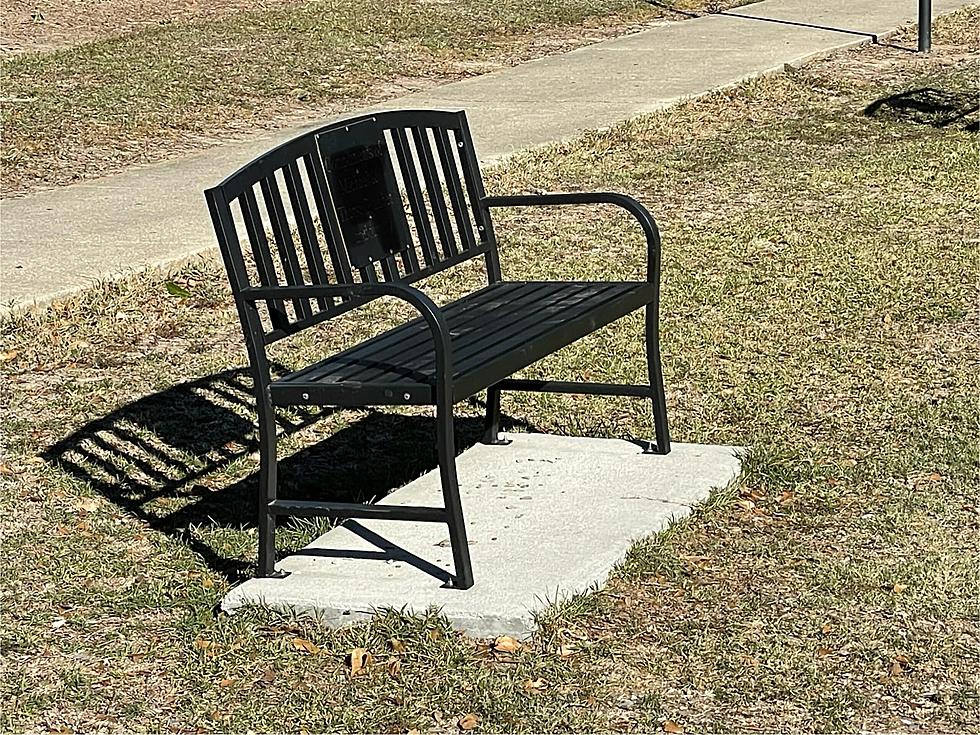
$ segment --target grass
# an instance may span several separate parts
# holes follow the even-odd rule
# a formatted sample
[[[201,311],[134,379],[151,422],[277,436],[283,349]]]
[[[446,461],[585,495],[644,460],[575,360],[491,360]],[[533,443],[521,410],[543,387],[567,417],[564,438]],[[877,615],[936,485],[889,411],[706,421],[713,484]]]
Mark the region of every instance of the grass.
[[[941,19],[928,58],[887,47],[866,47],[519,158],[487,175],[490,191],[605,187],[637,193],[657,214],[665,235],[664,350],[672,429],[677,441],[739,444],[751,449],[741,481],[666,533],[637,545],[606,587],[546,613],[536,640],[513,655],[451,632],[437,615],[406,617],[394,612],[341,632],[252,612],[230,618],[213,612],[230,583],[249,572],[256,537],[249,512],[254,471],[242,343],[220,266],[206,258],[173,276],[192,296],[172,296],[158,275],[107,283],[40,313],[13,318],[2,328],[4,457],[0,475],[7,574],[3,594],[2,729],[451,731],[467,712],[479,717],[478,731],[657,730],[718,731],[980,731],[977,461],[976,133],[975,114],[924,121],[893,101],[929,87],[952,99],[975,100],[976,8]],[[562,212],[513,211],[500,221],[505,273],[542,277],[633,277],[643,270],[638,234],[613,211],[579,209]],[[287,481],[304,490],[294,468],[328,466],[370,494],[403,479],[388,468],[405,462],[407,475],[432,464],[419,444],[432,428],[426,415],[341,412],[290,433]],[[517,395],[505,398],[505,411],[544,431],[647,436],[648,420],[634,402]],[[548,360],[540,373],[642,380],[638,319],[597,334]],[[378,310],[286,346],[276,356],[287,365],[361,338],[383,314]],[[350,678],[344,656],[360,646],[376,657],[367,675]],[[480,274],[463,269],[435,285],[441,299],[452,297]],[[365,473],[364,448],[391,451],[394,461]],[[296,524],[286,543],[300,545],[319,528]]]
[[[134,163],[156,160],[182,150],[200,148],[256,128],[278,126],[314,116],[318,118],[365,103],[588,43],[667,15],[682,17],[642,0],[524,0],[429,2],[422,0],[310,0],[214,17],[182,20],[47,53],[24,54],[3,61],[4,195],[9,195],[104,174]]]

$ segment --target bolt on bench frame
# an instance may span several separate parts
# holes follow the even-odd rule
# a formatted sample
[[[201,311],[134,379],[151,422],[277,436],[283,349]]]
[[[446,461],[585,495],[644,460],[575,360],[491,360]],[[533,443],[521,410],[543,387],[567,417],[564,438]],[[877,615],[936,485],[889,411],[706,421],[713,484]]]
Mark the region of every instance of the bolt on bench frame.
[[[243,328],[255,386],[260,442],[258,576],[275,576],[275,529],[280,516],[330,517],[439,522],[448,524],[455,568],[453,587],[467,589],[474,584],[456,470],[453,405],[483,390],[487,390],[484,443],[499,444],[500,394],[505,390],[631,396],[651,399],[656,440],[646,451],[666,455],[670,447],[658,334],[661,245],[657,225],[647,210],[633,198],[616,192],[486,196],[465,113],[403,110],[360,116],[306,133],[252,161],[205,194]],[[374,405],[435,405],[436,440],[444,508],[284,500],[277,496],[277,405],[368,407]],[[614,204],[634,216],[648,244],[646,282],[504,282],[491,217],[493,207]],[[514,372],[641,307],[645,310],[645,336],[649,385],[637,385],[513,379]],[[381,297],[393,297],[411,304],[421,317],[280,379],[271,378],[266,346]],[[441,308],[412,283],[473,258],[484,257],[488,286]]]

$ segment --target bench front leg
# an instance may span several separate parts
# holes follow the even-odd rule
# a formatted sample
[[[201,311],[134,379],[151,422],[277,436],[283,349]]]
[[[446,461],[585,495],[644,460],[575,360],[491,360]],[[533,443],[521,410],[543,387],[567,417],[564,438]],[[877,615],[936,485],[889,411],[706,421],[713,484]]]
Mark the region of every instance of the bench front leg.
[[[454,563],[455,573],[452,586],[457,589],[467,589],[473,586],[474,580],[457,476],[453,404],[451,398],[446,400],[439,396],[436,406],[436,439],[441,485]]]
[[[428,325],[435,349],[436,373],[435,397],[436,417],[436,439],[444,506],[444,519],[448,526],[455,567],[453,587],[465,590],[473,585],[473,575],[457,477],[453,411],[454,373],[450,332],[444,316],[435,303],[422,291],[402,283],[386,282],[382,283],[333,284],[270,287],[251,287],[242,291],[239,296],[249,305],[268,299],[310,298],[336,296],[351,298],[373,298],[388,296],[403,300],[415,308]],[[275,416],[270,402],[268,407],[270,416],[264,423],[270,428],[262,437],[263,468],[261,498],[265,504],[260,516],[260,576],[270,576],[274,571],[275,546],[274,542],[275,516],[269,512],[269,503],[275,501]],[[260,427],[263,417],[260,412]]]

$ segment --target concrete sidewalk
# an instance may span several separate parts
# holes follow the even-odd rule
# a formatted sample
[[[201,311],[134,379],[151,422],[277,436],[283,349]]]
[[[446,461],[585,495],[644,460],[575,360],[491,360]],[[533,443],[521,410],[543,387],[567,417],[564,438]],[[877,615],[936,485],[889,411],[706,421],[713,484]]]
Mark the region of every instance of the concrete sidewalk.
[[[659,26],[648,30],[388,102],[383,107],[466,109],[482,160],[497,160],[521,149],[571,137],[587,129],[607,126],[705,92],[726,87],[842,47],[869,42],[915,19],[916,1],[858,0],[766,0],[737,10]],[[99,278],[183,258],[211,247],[215,240],[201,192],[255,156],[304,130],[300,128],[223,146],[167,162],[134,168],[119,174],[0,203],[0,300],[4,305],[40,303],[84,287]],[[933,0],[936,15],[971,4],[965,0]]]

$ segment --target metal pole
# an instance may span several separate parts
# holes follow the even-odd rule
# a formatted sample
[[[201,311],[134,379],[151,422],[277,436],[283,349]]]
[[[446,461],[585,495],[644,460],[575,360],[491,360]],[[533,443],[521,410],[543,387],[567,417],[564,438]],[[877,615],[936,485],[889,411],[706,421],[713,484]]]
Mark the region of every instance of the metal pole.
[[[919,0],[918,9],[918,51],[923,53],[931,51],[931,42],[932,0]]]

